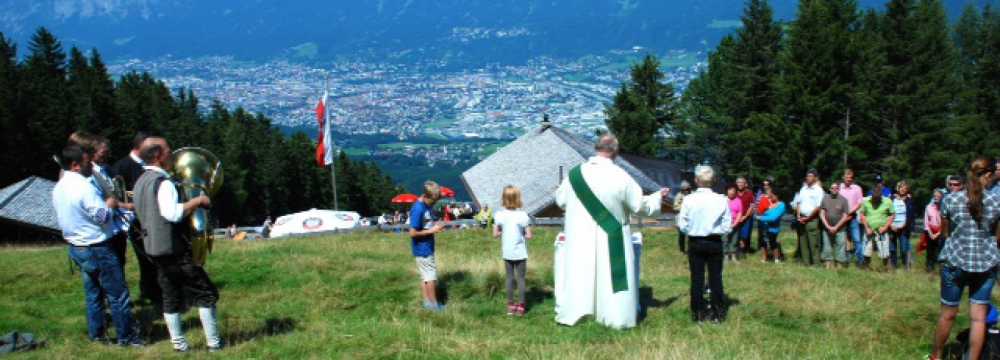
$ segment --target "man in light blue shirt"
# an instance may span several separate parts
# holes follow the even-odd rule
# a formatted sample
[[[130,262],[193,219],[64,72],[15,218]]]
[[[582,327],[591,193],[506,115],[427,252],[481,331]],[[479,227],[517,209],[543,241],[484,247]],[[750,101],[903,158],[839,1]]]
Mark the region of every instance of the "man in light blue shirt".
[[[111,246],[110,238],[113,232],[112,210],[100,196],[90,179],[93,170],[90,157],[79,145],[69,145],[62,152],[62,163],[65,167],[63,176],[53,189],[53,204],[64,239],[69,243],[70,258],[80,267],[84,286],[87,306],[88,334],[91,340],[98,342],[107,342],[104,316],[104,305],[105,299],[110,307],[113,322],[116,328],[117,343],[122,346],[142,347],[143,343],[135,329],[135,321],[132,316],[130,295],[122,270],[121,263]]]

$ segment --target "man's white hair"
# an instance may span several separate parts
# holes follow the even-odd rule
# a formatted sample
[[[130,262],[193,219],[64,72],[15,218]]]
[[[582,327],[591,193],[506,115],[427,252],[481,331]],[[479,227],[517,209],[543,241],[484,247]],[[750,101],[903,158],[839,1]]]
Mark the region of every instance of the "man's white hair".
[[[614,135],[610,133],[605,133],[599,137],[595,145],[595,150],[598,152],[602,152],[606,153],[617,154],[619,150],[619,143],[618,138]]]
[[[714,169],[710,166],[700,165],[695,168],[695,181],[698,187],[710,188],[714,185],[715,181],[715,174]]]

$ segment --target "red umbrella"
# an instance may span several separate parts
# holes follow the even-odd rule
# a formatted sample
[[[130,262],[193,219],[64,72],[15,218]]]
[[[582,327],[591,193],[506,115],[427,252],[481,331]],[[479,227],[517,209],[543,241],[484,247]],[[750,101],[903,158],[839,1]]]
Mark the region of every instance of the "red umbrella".
[[[414,203],[418,200],[418,196],[413,194],[400,194],[391,199],[391,204],[410,204]]]
[[[456,196],[455,191],[450,188],[446,187],[441,187],[440,189],[442,197],[450,198],[454,198]]]

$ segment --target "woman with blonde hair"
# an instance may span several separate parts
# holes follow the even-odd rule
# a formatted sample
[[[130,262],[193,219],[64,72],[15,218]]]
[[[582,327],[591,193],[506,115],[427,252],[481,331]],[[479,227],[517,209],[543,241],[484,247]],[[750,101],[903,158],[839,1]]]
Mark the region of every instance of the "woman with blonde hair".
[[[912,264],[911,251],[910,236],[915,219],[916,212],[912,202],[909,183],[904,180],[897,183],[895,194],[893,196],[893,209],[895,216],[890,228],[891,232],[890,255],[891,262],[894,268],[904,268],[909,270]]]
[[[525,297],[526,281],[525,283],[527,252],[526,240],[531,239],[530,219],[526,212],[519,210],[523,207],[521,192],[518,188],[508,184],[502,191],[502,208],[494,214],[494,236],[502,239],[502,254],[505,264],[507,278],[506,282],[507,300],[507,315],[523,316],[526,310]],[[514,299],[514,284],[516,280],[518,290],[517,303]]]

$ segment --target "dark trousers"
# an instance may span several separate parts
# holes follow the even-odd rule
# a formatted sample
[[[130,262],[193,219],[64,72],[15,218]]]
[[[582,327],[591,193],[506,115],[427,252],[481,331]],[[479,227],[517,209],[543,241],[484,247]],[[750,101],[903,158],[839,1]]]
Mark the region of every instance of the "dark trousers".
[[[686,242],[687,236],[683,232],[678,229],[677,234],[678,232],[678,240],[679,248],[682,253],[686,253]]]
[[[704,313],[706,309],[704,298],[705,270],[708,269],[708,284],[711,291],[711,305],[716,314],[724,313],[724,301],[725,297],[722,278],[723,264],[723,245],[721,236],[697,237],[691,236],[689,240],[688,256],[691,275],[690,301],[692,313],[696,316]]]
[[[191,305],[208,308],[215,305],[219,297],[218,291],[202,267],[194,264],[190,253],[183,255],[174,255],[150,257],[156,267],[158,275],[159,285],[162,289],[164,313],[182,313]]]
[[[809,265],[813,265],[818,263],[819,253],[820,232],[819,223],[822,221],[814,220],[805,224],[794,222],[798,237],[798,244],[795,255],[798,260]]]
[[[934,271],[938,263],[938,259],[940,251],[944,248],[945,240],[944,236],[940,236],[937,240],[931,240],[929,232],[927,235],[928,237],[926,253],[926,267],[927,271]]]
[[[765,228],[764,224],[758,221],[757,226],[757,244],[756,249],[768,249],[767,238],[767,232],[768,232]],[[754,221],[752,217],[749,221]]]
[[[140,299],[146,299],[154,303],[162,303],[162,296],[160,286],[158,282],[157,269],[145,251],[141,235],[135,230],[130,230],[128,237],[136,256],[140,277],[139,281]],[[139,227],[134,225],[132,229],[136,229]]]

